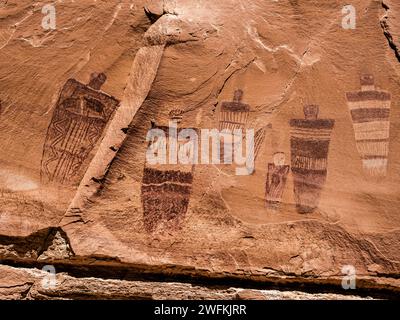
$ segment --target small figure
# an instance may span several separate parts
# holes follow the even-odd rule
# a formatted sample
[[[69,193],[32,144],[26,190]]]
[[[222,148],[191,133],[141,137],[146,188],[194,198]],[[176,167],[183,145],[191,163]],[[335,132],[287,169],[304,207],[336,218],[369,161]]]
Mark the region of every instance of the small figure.
[[[285,188],[290,167],[289,165],[285,165],[286,158],[284,153],[280,152],[274,154],[273,159],[273,163],[268,163],[268,171],[266,185],[266,207],[274,209],[278,209],[280,204],[282,200],[282,196]]]

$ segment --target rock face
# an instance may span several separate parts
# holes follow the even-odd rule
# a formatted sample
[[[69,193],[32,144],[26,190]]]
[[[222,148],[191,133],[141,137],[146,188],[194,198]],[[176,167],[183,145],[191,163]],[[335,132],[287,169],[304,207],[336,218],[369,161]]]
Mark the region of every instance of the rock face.
[[[353,0],[350,8],[335,0],[313,1],[143,0],[63,2],[43,10],[43,5],[27,0],[9,0],[0,3],[0,260],[15,267],[9,271],[24,274],[19,291],[0,294],[5,297],[25,298],[35,281],[30,274],[36,272],[17,268],[38,268],[50,263],[68,272],[76,263],[81,267],[99,260],[104,268],[145,266],[162,274],[186,274],[213,279],[230,277],[264,283],[280,281],[334,286],[340,292],[343,271],[349,265],[360,280],[356,286],[372,292],[398,293],[398,285],[392,279],[400,277],[399,159],[400,111],[398,102],[400,98],[400,6],[396,0]],[[216,298],[219,293],[200,290],[198,294],[184,284],[176,283],[175,296],[149,291],[153,284],[136,291],[135,283],[123,281],[107,284],[69,278],[66,274],[63,286],[56,292],[31,291],[30,298],[53,297],[85,298],[85,294],[73,288],[72,281],[85,282],[85,292],[101,291],[98,297],[117,297],[120,285],[126,288],[126,298]],[[148,160],[148,151],[155,145],[149,134],[151,129],[164,134],[169,156],[176,149],[186,156],[194,150],[211,151],[204,143],[203,130],[254,130],[254,145],[250,134],[244,138],[238,133],[221,132],[220,140],[231,144],[216,146],[215,155],[194,163],[176,163],[169,157],[167,163],[155,164]],[[226,298],[259,298],[266,293],[234,290],[221,294]],[[229,162],[231,151],[242,143],[249,156],[243,154],[241,164]],[[176,139],[186,128],[198,134],[199,139]],[[55,27],[45,26],[55,13]]]
[[[207,287],[196,285],[177,283],[168,283],[133,281],[95,279],[91,278],[75,278],[62,273],[57,276],[54,287],[46,286],[45,280],[48,273],[35,270],[23,269],[17,269],[1,266],[0,299],[4,300],[27,299],[47,300],[72,299],[89,300],[93,299],[146,300],[188,300],[192,299],[201,300],[207,299],[212,300],[295,300],[359,300],[372,298],[349,295],[327,294],[311,294],[302,292],[269,290],[247,290],[229,287],[225,288]]]

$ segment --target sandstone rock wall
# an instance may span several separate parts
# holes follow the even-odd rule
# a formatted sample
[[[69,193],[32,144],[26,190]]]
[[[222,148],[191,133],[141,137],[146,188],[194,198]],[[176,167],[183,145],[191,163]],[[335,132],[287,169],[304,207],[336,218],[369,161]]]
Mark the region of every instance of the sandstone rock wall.
[[[398,290],[395,280],[400,271],[399,154],[400,115],[399,111],[400,43],[399,5],[393,0],[351,0],[356,19],[355,28],[345,29],[342,24],[345,2],[337,0],[309,1],[213,0],[185,1],[55,1],[56,27],[47,31],[42,25],[44,3],[25,0],[0,1],[0,260],[9,265],[38,268],[44,264],[81,265],[93,261],[130,268],[139,265],[180,274],[187,268],[212,280],[214,276],[256,277],[255,282],[265,279],[293,277],[294,282],[334,283],[339,289],[343,266],[354,266],[361,285],[369,292],[387,290],[396,295]],[[247,175],[238,175],[235,165],[198,163],[192,166],[169,165],[155,168],[146,163],[147,133],[151,128],[168,126],[172,114],[179,119],[181,128],[214,129],[228,126],[255,130],[255,171]],[[176,297],[234,297],[239,291],[190,293],[195,289],[177,283]],[[67,280],[57,293],[35,291],[31,297],[84,297],[83,293],[74,291]],[[25,270],[9,269],[27,276],[19,292],[1,294],[23,299],[35,283]],[[141,288],[138,297],[167,298],[171,296]],[[136,297],[135,284],[126,284],[126,298]],[[103,297],[115,294],[112,288]]]

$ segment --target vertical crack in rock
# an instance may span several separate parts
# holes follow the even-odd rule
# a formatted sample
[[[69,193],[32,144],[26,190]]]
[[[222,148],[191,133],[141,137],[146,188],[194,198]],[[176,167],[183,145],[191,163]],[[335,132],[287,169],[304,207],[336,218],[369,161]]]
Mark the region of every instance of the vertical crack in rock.
[[[400,63],[400,49],[395,42],[393,37],[390,31],[390,26],[388,22],[389,16],[388,18],[388,13],[390,9],[390,7],[384,2],[386,1],[382,1],[382,6],[385,11],[385,15],[381,18],[380,24],[384,34],[388,41],[390,47],[394,52],[397,59]]]

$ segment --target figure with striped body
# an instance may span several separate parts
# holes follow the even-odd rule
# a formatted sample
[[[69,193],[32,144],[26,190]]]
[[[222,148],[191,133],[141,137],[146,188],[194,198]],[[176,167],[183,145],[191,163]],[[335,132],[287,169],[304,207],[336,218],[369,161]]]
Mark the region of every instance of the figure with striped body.
[[[233,101],[229,102],[222,102],[221,106],[218,113],[218,117],[219,129],[221,138],[220,151],[220,160],[222,164],[232,164],[231,156],[234,149],[235,150],[233,133],[234,135],[235,130],[240,130],[244,131],[247,126],[248,121],[250,112],[250,106],[242,102],[243,94],[242,90],[239,89],[235,91]]]
[[[293,119],[290,121],[291,131],[291,169],[293,174],[294,184],[294,191],[297,210],[300,213],[312,213],[318,207],[321,193],[326,181],[327,173],[327,163],[331,134],[335,121],[331,119],[318,119],[319,107],[315,105],[308,105],[304,107],[305,119]]]
[[[198,133],[198,129],[194,128],[182,128],[180,125],[182,118],[183,111],[179,109],[170,111],[170,126],[155,126],[151,129],[159,134],[147,137],[149,142],[141,189],[141,200],[143,208],[143,218],[145,230],[150,233],[157,231],[157,229],[162,228],[169,230],[180,230],[188,208],[191,195],[194,176],[195,163],[197,163]],[[190,137],[186,134],[190,132],[194,134]],[[148,157],[152,153],[155,157]]]
[[[361,158],[364,171],[371,176],[378,177],[384,177],[387,173],[389,147],[391,95],[389,92],[376,89],[373,75],[363,75],[361,78],[361,90],[359,91],[346,93],[346,96],[353,124],[357,148]]]

